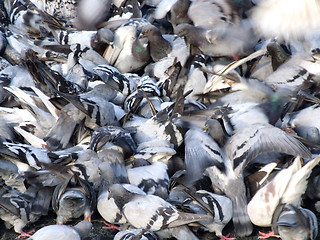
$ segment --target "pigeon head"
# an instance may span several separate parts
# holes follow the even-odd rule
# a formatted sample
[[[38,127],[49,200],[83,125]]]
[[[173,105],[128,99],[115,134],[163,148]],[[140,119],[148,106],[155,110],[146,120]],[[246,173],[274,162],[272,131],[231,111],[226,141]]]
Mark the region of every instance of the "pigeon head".
[[[145,38],[143,37],[151,38],[153,35],[158,34],[162,34],[159,31],[159,29],[153,25],[149,24],[151,25],[147,25],[143,26],[143,27],[139,36],[139,38]]]
[[[113,184],[113,185],[109,187],[109,194],[108,199],[114,199],[114,201],[120,210],[121,209],[122,209],[124,205],[130,201],[134,196],[134,193],[133,193],[129,191],[121,184]]]
[[[189,24],[179,24],[174,30],[174,35],[175,33],[176,37],[186,37],[190,34],[188,34],[193,28],[194,30],[194,26],[193,26]]]
[[[114,40],[114,33],[109,29],[105,27],[104,28],[100,28],[97,32],[97,36],[96,37],[98,41],[104,42],[108,44],[112,45]]]
[[[73,227],[79,234],[81,238],[82,239],[83,239],[87,236],[89,232],[92,228],[92,223],[88,221],[82,221],[80,222]]]

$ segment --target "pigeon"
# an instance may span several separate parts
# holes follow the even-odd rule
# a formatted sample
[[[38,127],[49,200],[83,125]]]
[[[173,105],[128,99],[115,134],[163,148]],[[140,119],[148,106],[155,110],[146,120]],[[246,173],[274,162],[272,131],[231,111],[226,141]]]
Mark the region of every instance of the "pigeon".
[[[21,176],[21,175],[18,171],[18,166],[9,160],[1,159],[0,162],[1,162],[0,167],[0,177],[4,183],[4,184],[8,186],[16,189],[21,192],[25,192],[26,191],[26,187],[24,183],[25,179],[25,178]]]
[[[250,18],[257,32],[267,38],[277,37],[282,40],[289,41],[295,39],[299,39],[308,38],[320,25],[320,21],[310,16],[317,16],[320,10],[320,6],[318,0],[311,0],[302,2],[300,1],[291,1],[283,0],[279,1],[269,0],[261,0],[250,12]]]
[[[0,192],[0,218],[6,223],[6,227],[10,229],[13,225],[15,233],[22,233],[25,226],[30,223],[35,222],[41,217],[41,214],[36,213],[32,211],[32,199],[31,201],[22,193],[15,189],[5,185],[2,185]]]
[[[205,190],[199,190],[195,192],[190,191],[188,188],[184,190],[188,197],[184,201],[181,206],[185,211],[189,210],[191,212],[201,214],[206,214],[212,217],[214,219],[199,221],[199,224],[203,226],[204,229],[215,233],[217,237],[223,238],[222,231],[223,229],[228,223],[232,218],[233,212],[233,205],[232,201],[228,197],[221,195],[215,194]]]
[[[243,80],[238,84],[234,83],[232,88],[236,91],[231,92],[226,95],[221,97],[207,108],[211,110],[201,111],[207,116],[212,112],[216,111],[221,105],[227,108],[228,110],[225,114],[231,126],[234,130],[243,128],[250,124],[261,123],[267,123],[275,125],[278,121],[288,110],[287,106],[294,102],[295,98],[294,99],[295,94],[290,89],[284,88],[280,88],[275,91],[268,85],[262,82],[252,79]],[[255,89],[255,91],[250,91],[250,89]],[[230,134],[230,130],[226,131]],[[238,85],[239,89],[235,86]]]
[[[88,234],[92,227],[91,223],[87,221],[82,221],[72,227],[64,225],[49,225],[42,228],[35,232],[32,236],[27,239],[29,240],[53,239],[70,240],[80,240],[85,238]]]
[[[106,19],[109,14],[110,16],[111,4],[112,6],[112,1],[108,0],[102,1],[90,1],[82,0],[78,2],[77,11],[77,16],[81,29],[88,29],[93,30]]]
[[[274,213],[278,205],[285,204],[291,204],[297,207],[300,205],[301,199],[301,195],[306,191],[307,185],[307,179],[311,173],[312,168],[316,166],[319,162],[320,158],[318,157],[308,162],[302,167],[300,157],[297,157],[294,161],[291,166],[286,169],[281,170],[270,182],[260,189],[257,192],[253,197],[248,204],[248,213],[252,223],[258,226],[271,226]],[[269,209],[262,212],[257,209]]]
[[[47,96],[42,93],[41,91],[34,87],[30,88],[39,96],[34,96],[34,95],[26,92],[16,87],[12,86],[9,88],[5,87],[3,88],[12,93],[16,98],[23,108],[27,109],[34,117],[34,118],[39,120],[39,124],[35,125],[36,129],[33,131],[37,137],[43,138],[45,135],[54,124],[58,118],[58,111],[49,100]],[[34,146],[32,143],[29,143]]]
[[[171,7],[170,14],[167,14],[167,18],[170,23],[172,24],[173,28],[178,25],[182,23],[190,23],[190,18],[188,15],[188,10],[190,6],[191,2],[188,0],[177,0],[175,4]]]
[[[156,232],[157,236],[161,239],[165,239],[172,238],[172,237],[176,239],[184,239],[197,240],[199,239],[188,226],[184,225],[183,226],[173,227],[163,229]]]
[[[29,110],[25,109],[14,108],[0,107],[0,115],[3,120],[2,121],[2,125],[4,126],[3,130],[3,134],[9,134],[13,130],[17,133],[17,129],[22,127],[23,128],[34,136],[40,136],[44,133],[41,129],[37,128],[39,126],[35,118],[30,112]],[[7,137],[4,137],[8,140],[14,140],[15,139],[11,139],[9,135],[7,139]],[[14,137],[17,138],[16,134]],[[38,147],[40,146],[36,146],[34,147]]]
[[[146,25],[142,27],[141,32],[138,38],[147,38],[148,40],[150,51],[150,55],[153,61],[157,62],[161,59],[167,57],[177,57],[177,61],[180,61],[182,66],[184,66],[188,58],[187,47],[183,41],[178,38],[174,39],[171,35],[162,35],[159,29],[153,25],[149,24],[151,25]]]
[[[187,172],[187,185],[189,185],[193,182],[197,181],[199,178],[199,176],[202,176],[205,169],[213,165],[217,165],[220,169],[224,169],[224,165],[222,155],[218,152],[214,152],[214,149],[219,149],[219,145],[207,134],[199,129],[191,128],[186,133],[184,137],[185,147],[185,161]],[[203,159],[205,161],[198,161],[197,163],[193,161],[193,157],[196,155],[200,156],[200,159]]]
[[[141,18],[142,16],[141,7],[142,9],[143,4],[138,1],[134,0],[129,1],[125,1],[119,0],[121,1],[113,1],[114,9],[114,11],[111,18],[107,21],[110,22],[114,21],[113,20],[117,21],[117,19],[121,20],[123,19],[124,20],[136,18]]]
[[[162,110],[162,105],[163,101],[161,98],[161,90],[158,85],[157,80],[148,76],[142,76],[138,81],[137,85],[137,89],[128,96],[125,100],[124,105],[124,109],[145,118],[150,118],[158,112]]]
[[[143,195],[135,193],[128,191],[125,187],[120,184],[113,184],[109,189],[110,194],[110,198],[113,198],[115,203],[118,207],[123,215],[127,220],[129,224],[136,228],[148,229],[152,231],[158,231],[164,228],[168,228],[182,226],[189,223],[199,221],[203,219],[208,219],[207,215],[202,215],[196,214],[186,213],[179,211],[172,205],[161,198],[154,195]],[[137,216],[139,216],[139,221],[137,221]]]
[[[255,195],[257,191],[270,181],[277,173],[277,172],[281,170],[281,167],[278,168],[279,162],[279,156],[276,152],[274,159],[275,160],[270,163],[266,163],[266,165],[262,159],[262,162],[259,158],[259,157],[255,159],[245,171],[244,176],[245,174],[245,180],[246,184],[248,187],[250,194],[251,197]],[[266,154],[266,155],[268,159],[270,155],[271,154]],[[270,162],[269,158],[268,162]]]
[[[192,90],[192,92],[185,98],[188,99],[197,100],[201,99],[198,95],[202,94],[208,79],[207,80],[208,76],[202,69],[207,67],[206,63],[206,59],[205,55],[195,55],[193,59],[192,60],[189,72],[188,71],[187,81],[184,88],[184,93],[188,92],[188,91]]]
[[[263,81],[269,85],[274,88],[286,88],[291,90],[295,92],[299,91],[302,84],[308,79],[313,80],[318,73],[316,69],[317,63],[313,63],[306,57],[302,54],[293,55],[286,61],[275,71],[264,79]]]
[[[250,33],[251,29],[244,25],[238,26],[232,26],[225,28],[208,29],[198,26],[194,26],[190,24],[179,24],[174,30],[175,34],[179,37],[184,37],[188,47],[195,50],[190,52],[193,55],[202,53],[203,54],[214,57],[230,57],[238,55],[244,55],[250,52],[253,46],[254,38],[249,38],[252,34]]]
[[[75,181],[70,177],[60,184],[56,186],[52,198],[52,209],[56,212],[57,216],[56,221],[58,224],[62,224],[74,218],[78,218],[83,215],[85,220],[91,221],[91,215],[96,204],[96,197],[94,191],[88,182],[80,178],[75,174]]]
[[[63,76],[67,77],[67,74],[71,74],[69,72],[73,69],[75,65],[80,64],[84,70],[86,78],[94,78],[93,73],[94,75],[94,73],[93,69],[98,65],[108,64],[107,60],[105,59],[97,52],[100,49],[95,50],[88,47],[77,43],[75,44],[70,45],[70,48],[71,52],[69,53],[67,63],[62,65],[60,70],[63,75]],[[95,42],[93,43],[97,45],[97,48],[99,48],[99,42]],[[88,86],[90,83],[86,82]],[[109,40],[112,41],[114,40]]]
[[[66,21],[67,25],[72,26],[76,24],[77,18],[77,14],[76,1],[72,0],[71,1],[67,0],[61,0],[58,2],[45,2],[44,7],[43,5],[43,10],[54,17],[59,19],[63,19]]]
[[[114,240],[128,239],[134,239],[138,237],[142,240],[156,240],[158,239],[155,233],[152,232],[148,230],[149,231],[147,231],[143,229],[137,229],[133,228],[131,229],[123,230],[118,232],[114,237]]]
[[[133,152],[136,152],[136,148],[137,148],[135,143],[131,136],[131,132],[124,129],[120,127],[116,126],[109,125],[109,126],[100,127],[93,132],[90,144],[90,149],[97,151],[101,149],[106,143],[111,142],[121,147],[127,152],[128,152],[130,156]]]
[[[284,240],[295,239],[316,239],[318,234],[318,228],[317,219],[314,213],[307,209],[289,204],[284,206],[277,221],[274,224],[273,228],[278,229],[274,233],[279,233],[280,237]]]
[[[107,28],[101,28],[98,30],[94,31],[76,31],[66,30],[60,29],[62,30],[53,29],[53,33],[57,41],[62,45],[68,45],[79,44],[82,46],[89,48],[93,48],[99,44],[99,43],[103,43],[110,44],[113,42],[113,32]]]
[[[0,153],[1,157],[10,161],[16,165],[20,174],[27,170],[34,169],[40,169],[43,164],[50,164],[51,160],[46,153],[50,152],[46,148],[42,148],[32,147],[31,145],[25,144],[7,142],[5,140],[0,143],[1,148]]]
[[[283,48],[280,44],[275,41],[268,43],[267,48],[268,52],[271,56],[271,62],[273,71],[276,71],[278,68],[280,66],[286,61],[290,58],[290,56]]]
[[[141,28],[145,25],[150,24],[147,20],[143,19],[133,19],[119,27],[114,33],[114,38],[113,45],[108,47],[105,52],[104,56],[108,62],[110,64],[117,68],[121,73],[132,72],[141,69],[147,63],[149,59],[149,55],[146,42],[138,39],[139,32]]]
[[[81,166],[85,168],[85,175],[83,175],[81,171],[77,171],[77,168],[73,168],[73,170],[79,172],[81,177],[86,178],[87,176],[87,181],[93,185],[91,186],[95,189],[93,190],[98,190],[100,185],[100,177],[98,173],[99,165],[102,161],[99,157],[96,152],[90,149],[85,149],[81,150],[76,150],[69,153],[58,155],[57,152],[49,154],[52,156],[53,154],[57,154],[57,160],[53,161],[56,162],[60,160],[65,159],[69,161],[74,161],[75,166]]]
[[[187,14],[190,5],[190,1],[188,0],[168,0],[166,1],[160,1],[157,5],[155,10],[153,14],[153,16],[156,20],[165,18],[166,17],[168,21],[172,24],[173,28],[177,26],[179,24],[186,23],[190,23],[190,19]]]
[[[49,97],[54,97],[57,95],[57,91],[68,94],[74,94],[79,93],[84,91],[81,86],[75,83],[68,81],[58,72],[49,68],[47,64],[39,59],[39,58],[34,50],[30,49],[25,52],[25,57],[24,64],[32,77],[37,88],[39,88],[43,93]]]
[[[19,30],[24,32],[28,31],[27,30],[31,32],[39,32],[42,25],[41,17],[38,11],[40,11],[39,10],[35,4],[31,1],[26,2],[22,1],[14,1],[15,4],[9,3],[11,4],[4,4],[4,6],[10,19],[10,23],[15,26],[22,30]]]
[[[209,29],[213,29],[220,26],[226,26],[234,24],[240,24],[240,18],[239,14],[232,1],[210,0],[197,0],[192,2],[188,10],[188,15],[191,20],[195,26],[199,26],[204,27]]]
[[[148,39],[149,44],[150,48],[150,55],[154,62],[158,61],[162,58],[167,57],[170,52],[171,52],[172,48],[171,44],[165,39],[163,37],[159,29],[153,25],[147,25],[142,27],[141,33],[139,37],[147,37]]]
[[[83,119],[85,118],[85,115],[73,105],[70,103],[61,109],[58,120],[56,122],[47,133],[45,137],[44,138],[44,142],[45,140],[46,144],[51,151],[54,150],[59,150],[67,147],[69,143],[77,124],[80,124]]]
[[[284,118],[283,117],[282,127],[290,127],[300,136],[304,138],[313,142],[318,143],[320,142],[319,134],[320,126],[319,126],[317,121],[313,121],[315,120],[319,110],[318,104],[314,105],[312,105],[303,109],[286,114]]]
[[[251,102],[257,103],[261,103],[264,102],[273,95],[274,92],[272,88],[268,85],[263,82],[258,81],[254,79],[250,79],[240,78],[240,82],[236,83],[233,83],[229,92],[229,93],[224,96],[220,97],[217,101],[209,106],[209,108],[212,108],[216,106],[221,106],[232,105]],[[253,92],[249,90],[254,89],[256,90]]]
[[[106,163],[110,164],[110,168],[111,167],[114,174],[115,174],[116,182],[121,183],[128,183],[128,176],[127,172],[126,163],[124,159],[124,153],[122,148],[115,145],[112,145],[107,148],[100,150],[97,154],[102,163],[108,162]],[[107,177],[102,177],[103,173],[101,178],[102,180]],[[99,165],[99,169],[101,169],[100,163]],[[110,172],[111,176],[110,177],[113,175]]]
[[[109,223],[114,224],[126,224],[127,220],[123,214],[120,208],[116,202],[114,197],[110,196],[109,188],[115,184],[119,184],[120,180],[118,178],[117,173],[112,168],[110,162],[105,162],[101,164],[100,163],[99,167],[101,174],[101,178],[102,178],[98,196],[97,201],[97,209],[99,213],[102,217],[105,220]],[[131,191],[138,194],[145,195],[147,194],[136,186],[126,183],[122,183],[123,187],[127,189],[127,191]]]
[[[120,96],[115,95],[117,96],[112,101],[117,104],[122,104],[128,95],[129,95],[135,91],[137,87],[137,82],[136,84],[135,78],[127,77],[119,72],[119,70],[109,65],[103,64],[104,65],[99,65],[93,69],[94,73],[98,75],[101,79],[104,82],[112,88],[116,90],[120,93]]]
[[[305,199],[306,205],[311,206],[309,209],[313,209],[318,212],[319,212],[320,208],[319,207],[319,193],[318,189],[319,175],[319,170],[320,170],[319,166],[316,166],[312,171],[310,176],[308,180],[308,186],[307,186]]]

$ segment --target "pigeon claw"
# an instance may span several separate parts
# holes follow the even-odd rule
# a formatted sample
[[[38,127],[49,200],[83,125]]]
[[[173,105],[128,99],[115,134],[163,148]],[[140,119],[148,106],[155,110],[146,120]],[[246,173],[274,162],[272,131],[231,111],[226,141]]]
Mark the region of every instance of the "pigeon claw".
[[[236,238],[231,238],[230,236],[229,238],[230,234],[229,232],[226,236],[221,235],[223,236],[219,236],[220,240],[236,240]]]
[[[35,232],[35,230],[32,230],[28,232],[23,232],[16,238],[18,239],[22,238],[31,237],[31,234]]]
[[[276,235],[272,232],[274,231],[267,232],[269,233],[264,233],[259,231],[259,235],[258,239],[267,239],[271,237],[281,238],[280,235]]]
[[[104,226],[101,228],[106,229],[114,229],[118,231],[120,230],[120,227],[117,226],[106,222],[105,220],[103,223],[107,226]]]

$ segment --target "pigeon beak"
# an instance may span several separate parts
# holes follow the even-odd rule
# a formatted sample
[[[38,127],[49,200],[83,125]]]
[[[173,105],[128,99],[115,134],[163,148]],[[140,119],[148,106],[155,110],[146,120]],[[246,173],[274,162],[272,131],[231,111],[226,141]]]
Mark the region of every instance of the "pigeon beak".
[[[91,216],[85,216],[84,221],[86,221],[91,222]]]
[[[111,190],[109,188],[108,192],[109,192],[108,196],[108,200],[110,200],[111,196]]]
[[[312,51],[312,56],[315,60],[319,61],[320,59],[320,49],[318,48],[314,49],[312,49],[311,53]]]
[[[180,37],[180,36],[175,34],[173,40],[173,41]]]
[[[141,32],[138,37],[138,39],[145,38],[146,37],[144,33],[142,32]]]

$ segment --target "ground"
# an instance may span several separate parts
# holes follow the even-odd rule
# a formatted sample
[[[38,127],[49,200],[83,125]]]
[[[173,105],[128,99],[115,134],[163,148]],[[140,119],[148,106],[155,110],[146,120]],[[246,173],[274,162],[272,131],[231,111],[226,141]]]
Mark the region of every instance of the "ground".
[[[102,229],[103,225],[103,220],[98,214],[94,214],[92,217],[93,228],[89,236],[86,240],[112,240],[117,231],[115,230],[110,230]],[[29,231],[33,229],[37,230],[46,225],[55,224],[55,219],[53,214],[49,215],[41,218],[35,223],[25,228],[25,231]],[[5,228],[4,224],[1,220],[0,225],[0,240],[16,240],[19,235],[13,231],[13,229],[9,230]],[[258,228],[260,229],[255,228],[253,236],[241,238],[237,238],[237,240],[258,240],[258,231],[268,232],[271,229],[267,228]],[[206,233],[202,235],[201,240],[219,240],[214,234],[210,233]],[[67,223],[73,225],[79,221]],[[224,232],[229,230],[227,225]],[[268,238],[271,240],[278,239],[276,238]]]

